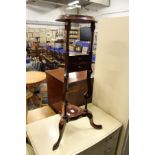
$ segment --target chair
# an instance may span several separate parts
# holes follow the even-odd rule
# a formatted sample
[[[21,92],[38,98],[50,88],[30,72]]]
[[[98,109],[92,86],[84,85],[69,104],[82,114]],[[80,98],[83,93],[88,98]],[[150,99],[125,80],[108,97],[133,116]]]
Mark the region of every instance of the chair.
[[[26,91],[26,120],[27,122],[28,110],[28,101],[30,98],[31,102],[32,103],[33,103],[31,99],[33,95],[33,93],[29,91]]]
[[[50,70],[51,69],[55,69],[59,67],[59,62],[55,60],[48,58],[46,55],[40,54],[39,59],[41,63],[40,66],[40,70],[43,71]]]
[[[48,96],[47,87],[47,83],[43,82],[45,83],[41,83],[39,86],[39,91],[38,96],[40,99],[40,101],[39,106],[42,107],[47,105],[48,103]]]
[[[27,57],[26,60],[26,71],[31,71],[35,69],[33,67],[31,61],[29,57]]]
[[[42,70],[40,68],[41,64],[39,60],[39,57],[34,57],[30,60],[32,61],[32,65],[34,69],[34,70],[38,71]]]

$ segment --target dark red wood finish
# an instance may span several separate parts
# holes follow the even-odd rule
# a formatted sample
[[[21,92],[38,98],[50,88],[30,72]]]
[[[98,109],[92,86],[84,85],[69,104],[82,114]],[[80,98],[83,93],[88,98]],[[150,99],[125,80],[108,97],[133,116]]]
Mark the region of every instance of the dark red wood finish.
[[[53,108],[56,113],[62,113],[63,100],[64,86],[64,69],[62,68],[58,68],[60,69],[48,70],[46,72],[47,83],[48,91],[48,102],[49,106]],[[84,93],[87,89],[87,83],[86,79],[87,75],[86,71],[83,71],[79,72],[69,73],[69,80],[68,78],[69,86],[68,91],[66,96],[68,101],[73,104],[80,106],[85,104],[85,99],[83,95]],[[91,78],[91,82],[93,83],[93,78]],[[92,99],[90,97],[89,101],[90,103]]]
[[[100,125],[96,125],[93,121],[93,116],[92,114],[87,108],[88,101],[89,99],[92,95],[92,89],[91,78],[92,70],[91,66],[93,41],[94,35],[95,25],[95,21],[94,17],[89,16],[77,15],[61,15],[59,19],[57,21],[65,22],[66,45],[65,61],[64,80],[64,90],[63,97],[64,103],[62,117],[59,123],[59,137],[56,143],[54,144],[53,149],[54,150],[58,148],[60,142],[63,135],[64,129],[65,126],[67,122],[78,119],[78,118],[83,117],[88,117],[90,121],[90,124],[96,129],[100,129],[103,127]],[[70,56],[69,53],[69,32],[71,28],[71,22],[76,23],[89,23],[91,27],[91,37],[90,50],[89,55],[80,55]],[[85,102],[85,107],[86,108],[82,109],[74,105],[70,105],[68,102],[67,94],[69,86],[69,77],[70,77],[69,73],[74,72],[81,71],[85,70],[86,70],[87,78],[86,76],[87,84],[87,89],[84,94]]]

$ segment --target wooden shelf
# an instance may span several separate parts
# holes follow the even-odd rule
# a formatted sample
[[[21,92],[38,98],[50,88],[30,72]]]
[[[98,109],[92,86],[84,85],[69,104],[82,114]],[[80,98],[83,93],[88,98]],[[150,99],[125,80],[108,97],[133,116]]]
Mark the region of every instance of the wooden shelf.
[[[70,40],[73,39],[72,43],[73,42],[75,41],[73,40],[78,40],[80,37],[79,33],[79,29],[71,29],[69,33],[69,38]],[[75,34],[75,32],[76,32],[76,33]]]
[[[77,29],[71,29],[71,31],[80,31]]]
[[[77,39],[79,37],[71,37],[68,39]]]

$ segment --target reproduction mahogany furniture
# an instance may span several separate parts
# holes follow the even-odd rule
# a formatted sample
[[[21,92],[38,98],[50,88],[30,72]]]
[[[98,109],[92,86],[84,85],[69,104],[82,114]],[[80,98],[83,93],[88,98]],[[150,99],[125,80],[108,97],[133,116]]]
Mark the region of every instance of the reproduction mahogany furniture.
[[[46,75],[48,91],[48,103],[51,108],[57,113],[61,113],[62,111],[64,91],[64,68],[58,68],[60,69],[48,70],[46,71]],[[83,95],[84,93],[87,89],[87,83],[86,79],[87,75],[86,71],[80,71],[82,72],[77,72],[69,73],[69,82],[68,91],[66,95],[69,102],[74,104],[78,106],[84,105],[85,103],[85,99]],[[90,103],[92,100],[91,96],[88,100]],[[91,81],[93,84],[93,77],[91,77]],[[92,68],[94,68],[93,66]]]
[[[64,104],[62,111],[62,116],[59,123],[59,137],[55,144],[53,146],[53,150],[57,149],[62,138],[66,123],[70,121],[72,121],[82,117],[88,117],[90,122],[91,126],[96,129],[102,129],[102,125],[96,125],[93,120],[93,116],[92,114],[87,108],[88,99],[92,96],[92,92],[91,77],[92,69],[91,65],[92,61],[92,54],[93,42],[95,26],[95,21],[94,17],[89,16],[77,15],[61,15],[57,21],[64,22],[65,22],[65,35],[66,39],[65,52],[65,60],[64,79],[64,88],[63,90],[64,92],[63,96]],[[71,28],[71,23],[85,23],[90,24],[91,32],[91,36],[90,41],[91,39],[90,46],[90,50],[88,54],[83,54],[81,53],[77,55],[70,55],[69,50],[69,35]],[[79,72],[82,71],[86,71],[87,73],[87,90],[84,94],[85,102],[85,107],[83,108],[78,107],[72,104],[68,103],[67,96],[68,89],[69,85],[69,73],[75,72]]]

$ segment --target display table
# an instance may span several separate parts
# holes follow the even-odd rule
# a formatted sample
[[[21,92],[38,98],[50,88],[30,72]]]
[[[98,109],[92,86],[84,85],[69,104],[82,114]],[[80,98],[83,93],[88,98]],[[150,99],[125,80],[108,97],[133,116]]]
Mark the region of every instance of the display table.
[[[29,91],[33,93],[33,99],[30,101],[33,102],[33,106],[38,99],[40,100],[42,99],[38,98],[37,94],[36,96],[34,92],[36,86],[37,86],[46,79],[46,74],[44,72],[36,71],[27,71],[26,74],[26,86],[28,90]],[[39,101],[41,102],[43,101]]]
[[[98,108],[92,104],[88,104],[88,109],[92,112],[94,117],[94,121],[97,123],[102,124],[103,128],[104,129],[97,130],[93,128],[90,124],[88,120],[88,118],[82,118],[72,122],[69,122],[66,127],[64,132],[63,137],[57,150],[53,151],[52,148],[53,144],[57,141],[59,134],[58,126],[60,118],[60,115],[55,115],[42,120],[37,121],[33,123],[28,124],[27,127],[27,134],[31,142],[33,147],[36,154],[37,155],[73,155],[77,154],[84,155],[88,154],[91,155],[115,155],[116,148],[119,135],[122,124],[102,110]]]
[[[46,74],[44,72],[36,71],[29,71],[27,72],[26,73],[26,84],[27,86],[32,85],[38,84],[44,80],[46,79]]]

